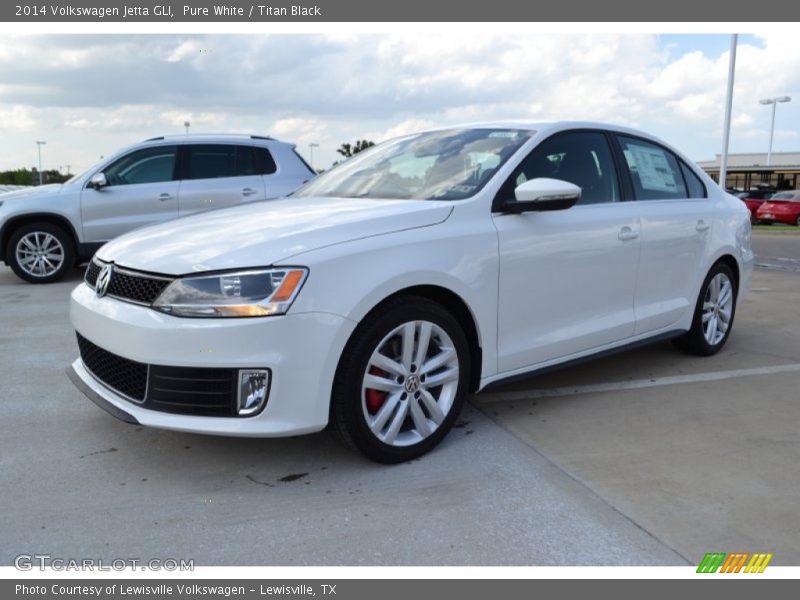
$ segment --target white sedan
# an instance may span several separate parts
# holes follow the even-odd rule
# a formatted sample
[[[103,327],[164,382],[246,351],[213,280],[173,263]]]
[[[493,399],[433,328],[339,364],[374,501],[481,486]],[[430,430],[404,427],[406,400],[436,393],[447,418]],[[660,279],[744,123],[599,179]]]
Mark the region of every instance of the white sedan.
[[[71,314],[81,354],[69,370],[71,378],[92,400],[126,422],[182,431],[237,436],[286,436],[332,428],[348,444],[375,460],[392,464],[419,456],[440,442],[452,426],[467,394],[521,376],[668,337],[680,348],[701,356],[718,352],[730,335],[737,303],[748,286],[753,264],[748,210],[676,150],[642,131],[594,123],[495,123],[439,129],[402,137],[362,152],[282,200],[215,211],[136,231],[101,247],[71,298]]]

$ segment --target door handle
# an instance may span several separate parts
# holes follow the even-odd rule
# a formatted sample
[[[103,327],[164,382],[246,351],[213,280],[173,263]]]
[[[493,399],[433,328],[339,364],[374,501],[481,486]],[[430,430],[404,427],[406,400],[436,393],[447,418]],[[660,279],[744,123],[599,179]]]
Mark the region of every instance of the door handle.
[[[702,219],[697,222],[696,229],[699,232],[704,232],[710,229],[710,225],[703,220]]]
[[[623,226],[620,230],[618,234],[618,239],[622,241],[629,241],[638,238],[639,234],[630,227],[628,226]]]
[[[163,193],[159,195],[159,200],[163,202],[174,198],[175,197],[171,194],[167,193]]]
[[[243,188],[241,192],[243,196],[249,196],[257,193],[255,189],[249,188]]]

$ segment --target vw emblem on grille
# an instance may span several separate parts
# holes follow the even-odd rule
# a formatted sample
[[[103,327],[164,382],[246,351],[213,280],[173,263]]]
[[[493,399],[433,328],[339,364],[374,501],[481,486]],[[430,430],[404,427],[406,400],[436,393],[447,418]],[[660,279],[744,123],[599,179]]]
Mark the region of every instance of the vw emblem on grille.
[[[98,297],[103,297],[106,293],[113,274],[113,265],[107,264],[102,268],[97,277],[95,290]]]

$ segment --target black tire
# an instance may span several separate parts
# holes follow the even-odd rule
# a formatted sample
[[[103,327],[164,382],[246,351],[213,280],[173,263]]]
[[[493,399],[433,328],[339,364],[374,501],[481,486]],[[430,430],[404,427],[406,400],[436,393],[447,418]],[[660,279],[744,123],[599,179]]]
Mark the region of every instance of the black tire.
[[[469,385],[470,354],[466,337],[457,320],[442,306],[423,297],[407,296],[388,301],[369,313],[357,327],[346,347],[340,360],[333,387],[331,402],[330,429],[343,443],[374,461],[386,464],[394,464],[414,459],[428,452],[441,441],[452,427],[463,405],[465,395]],[[452,342],[458,361],[457,390],[445,417],[434,431],[419,442],[404,446],[400,446],[384,443],[369,427],[365,413],[366,399],[362,395],[362,386],[373,353],[387,336],[403,324],[417,321],[425,321],[433,324],[445,332]],[[408,403],[415,402],[409,395]],[[415,340],[420,337],[415,332]]]
[[[687,353],[700,356],[710,356],[720,351],[730,335],[734,322],[738,289],[736,279],[732,270],[727,264],[719,262],[714,265],[705,278],[696,303],[691,329],[685,334],[673,340],[673,344],[681,350]],[[720,274],[724,274],[728,279],[732,287],[732,303],[730,319],[723,337],[714,344],[709,343],[705,336],[703,324],[703,308],[709,289],[709,285],[713,278]]]
[[[795,225],[799,227],[800,227],[800,215],[798,215],[797,219],[796,217]]]
[[[23,225],[13,232],[6,247],[6,261],[16,275],[22,279],[31,283],[51,283],[59,280],[70,270],[75,266],[76,258],[75,244],[72,236],[59,226],[48,222],[36,222]],[[40,275],[30,272],[20,264],[17,254],[17,246],[23,238],[35,233],[48,234],[54,237],[61,246],[63,258],[60,265],[55,271]]]

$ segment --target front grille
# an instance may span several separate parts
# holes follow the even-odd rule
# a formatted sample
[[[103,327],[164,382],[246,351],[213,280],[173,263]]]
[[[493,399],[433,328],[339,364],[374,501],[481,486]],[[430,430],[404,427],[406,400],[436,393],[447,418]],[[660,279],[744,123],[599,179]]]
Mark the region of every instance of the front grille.
[[[204,416],[237,416],[237,391],[238,369],[176,367],[141,363],[118,356],[97,346],[78,333],[77,337],[82,361],[86,367],[99,381],[128,399],[135,401],[145,408],[163,412]]]
[[[173,280],[172,278],[133,271],[114,266],[106,291],[106,295],[122,300],[150,306]],[[105,263],[93,259],[87,268],[84,281],[91,287],[95,289],[98,276]]]
[[[107,290],[108,295],[121,299],[149,305],[153,303],[171,281],[166,279],[152,277],[145,275],[140,275],[125,271],[115,269],[112,273]]]
[[[85,275],[85,280],[88,285],[93,288],[95,287],[97,278],[101,269],[101,265],[98,264],[95,260],[91,260],[87,268]]]
[[[106,385],[122,395],[141,403],[145,398],[147,389],[148,365],[120,357],[97,346],[79,334],[77,334],[78,344],[82,361],[88,370],[98,379]]]

